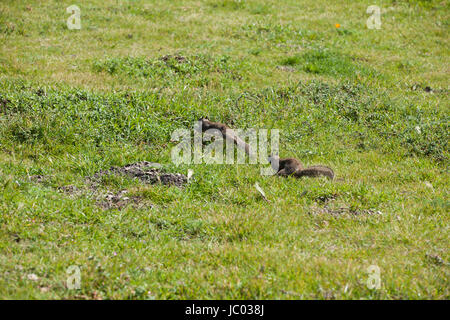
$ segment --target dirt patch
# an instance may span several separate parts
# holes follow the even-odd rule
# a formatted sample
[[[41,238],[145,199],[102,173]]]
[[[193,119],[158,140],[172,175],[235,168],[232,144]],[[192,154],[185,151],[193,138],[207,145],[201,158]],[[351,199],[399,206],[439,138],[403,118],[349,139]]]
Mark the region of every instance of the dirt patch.
[[[115,193],[109,191],[105,194],[102,194],[97,197],[96,202],[98,206],[105,210],[114,209],[118,209],[120,210],[127,206],[131,204],[136,208],[142,208],[144,205],[140,202],[143,200],[139,197],[135,196],[127,197],[128,190],[123,190]]]
[[[112,167],[107,170],[102,170],[96,173],[92,176],[86,178],[86,183],[89,195],[94,197],[97,205],[106,210],[113,209],[121,209],[129,205],[133,205],[136,208],[152,207],[153,206],[139,196],[127,196],[128,190],[122,190],[118,192],[108,191],[104,192],[99,188],[101,183],[101,178],[106,175],[126,175],[133,178],[136,178],[145,183],[152,184],[174,185],[180,187],[188,182],[187,176],[179,173],[169,173],[163,171],[161,164],[145,161],[129,164],[122,167]],[[65,185],[57,188],[57,190],[70,196],[78,196],[86,192],[86,188],[80,188],[73,185]],[[42,183],[48,180],[50,176],[40,175],[33,175],[28,178],[35,183]]]
[[[310,210],[309,214],[316,215],[322,214],[326,214],[336,216],[345,215],[343,214],[354,215],[381,215],[382,213],[381,211],[372,209],[367,209],[357,210],[347,207],[331,208],[327,205],[326,205],[322,207],[314,207]]]
[[[10,233],[11,239],[15,242],[19,243],[22,239],[19,234],[15,233]]]
[[[41,88],[39,88],[39,89],[35,91],[35,94],[38,96],[45,96],[47,95],[45,90]]]
[[[128,190],[122,190],[118,192],[114,192],[110,191],[103,192],[99,191],[97,187],[91,187],[91,191],[90,195],[94,197],[96,205],[100,207],[105,210],[114,209],[120,210],[124,208],[129,205],[133,205],[133,207],[138,209],[150,206],[140,197],[136,196],[128,196]],[[75,186],[71,185],[64,186],[58,187],[58,191],[65,193],[71,197],[80,195],[84,192]]]
[[[160,183],[165,185],[169,185],[182,186],[187,183],[187,178],[185,175],[178,173],[168,173],[163,171],[160,164],[146,161],[143,161],[135,163],[126,165],[122,167],[114,167],[114,166],[107,170],[102,170],[96,173],[91,177],[88,178],[93,182],[98,182],[102,176],[114,174],[123,174],[133,178],[136,178],[145,183],[151,184],[155,184]]]
[[[294,72],[297,70],[293,67],[289,66],[276,66],[276,68],[282,71],[289,72]]]
[[[29,178],[32,182],[41,183],[45,182],[49,177],[44,175],[31,175],[33,176],[29,176]]]
[[[430,86],[426,86],[424,87],[419,84],[415,84],[411,86],[411,90],[415,91],[418,90],[422,90],[428,93],[434,91]]]
[[[178,55],[171,56],[173,55],[165,55],[159,58],[159,59],[165,62],[167,62],[173,59],[174,60],[175,60],[179,63],[183,63],[187,61],[187,58],[183,56],[176,54]]]
[[[413,91],[419,91],[421,90],[427,93],[446,94],[448,94],[448,89],[442,88],[433,88],[429,86],[423,86],[419,84],[415,83],[417,84],[414,84],[409,88]]]
[[[328,202],[336,200],[338,198],[338,194],[329,194],[321,196],[315,198],[315,202],[316,201],[323,203],[328,203]]]
[[[450,265],[444,261],[439,255],[435,254],[432,254],[428,253],[424,256],[428,259],[428,261],[437,265]]]
[[[11,101],[8,99],[0,98],[0,112],[6,114],[7,112],[7,107],[8,105]]]
[[[65,186],[62,186],[58,187],[58,190],[61,192],[71,195],[76,195],[82,192],[81,191],[81,190],[75,186],[73,185],[69,185]]]
[[[108,175],[125,175],[132,178],[136,178],[145,183],[150,184],[174,185],[180,187],[187,183],[188,179],[185,175],[178,173],[169,173],[163,171],[161,164],[147,161],[142,161],[119,167],[114,166],[106,170],[102,170],[87,178],[91,190],[96,194],[96,201],[97,205],[106,210],[113,209],[121,209],[129,205],[133,205],[135,208],[152,207],[140,197],[127,195],[128,191],[124,190],[117,192],[108,191],[105,193],[100,193],[97,191],[101,178]]]

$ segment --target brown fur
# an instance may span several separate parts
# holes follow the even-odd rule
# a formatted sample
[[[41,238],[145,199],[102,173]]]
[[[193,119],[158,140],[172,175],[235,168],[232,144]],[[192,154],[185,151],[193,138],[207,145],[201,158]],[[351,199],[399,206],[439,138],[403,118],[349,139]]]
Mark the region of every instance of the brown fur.
[[[334,173],[332,169],[328,167],[324,166],[316,165],[317,166],[312,166],[301,170],[295,171],[294,176],[299,178],[305,176],[312,177],[325,176],[329,178],[332,181],[334,177]]]
[[[279,157],[271,156],[269,160],[274,170],[277,170],[277,175],[282,176],[292,176],[299,178],[304,176],[311,177],[325,176],[332,180],[334,177],[334,173],[332,169],[325,166],[317,165],[306,168],[304,168],[301,162],[294,158],[286,158],[280,159]],[[209,119],[201,118],[199,120],[202,126],[202,133],[210,129],[216,129],[220,131],[224,139],[232,140],[239,147],[243,148],[249,156],[250,152],[250,146],[237,136],[233,129],[222,123],[210,121]],[[279,162],[279,166],[277,169],[274,163],[277,158]]]
[[[286,158],[282,159],[275,157],[269,157],[269,160],[275,170],[277,169],[274,165],[275,160],[278,159],[279,165],[277,175],[282,176],[292,176],[298,178],[305,176],[312,177],[325,176],[332,180],[334,177],[334,173],[332,169],[328,167],[318,165],[304,168],[300,161],[294,158]]]
[[[233,129],[232,129],[226,125],[218,122],[214,122],[209,120],[205,118],[200,118],[199,121],[201,122],[202,126],[202,132],[204,132],[210,129],[215,129],[219,130],[222,134],[223,138],[226,139],[233,141],[239,147],[240,147],[245,150],[245,151],[249,156],[250,152],[250,147],[247,143],[237,136]]]

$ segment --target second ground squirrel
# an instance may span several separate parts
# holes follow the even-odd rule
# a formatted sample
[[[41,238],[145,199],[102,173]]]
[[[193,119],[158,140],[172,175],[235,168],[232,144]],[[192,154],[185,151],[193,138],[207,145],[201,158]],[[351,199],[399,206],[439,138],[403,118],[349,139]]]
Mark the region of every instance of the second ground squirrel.
[[[273,169],[277,171],[276,175],[283,176],[292,176],[298,178],[305,176],[312,177],[325,176],[332,180],[334,177],[334,173],[332,169],[328,167],[319,165],[304,168],[301,162],[294,158],[284,158],[282,159],[276,156],[270,156],[268,159],[271,164]],[[278,167],[275,165],[278,159]]]
[[[201,124],[201,128],[203,132],[204,132],[211,129],[215,129],[220,131],[224,139],[232,141],[239,147],[243,149],[249,156],[251,152],[251,149],[249,145],[244,141],[242,139],[238,137],[234,130],[229,127],[226,125],[218,122],[214,122],[209,120],[205,118],[201,118],[198,120]]]

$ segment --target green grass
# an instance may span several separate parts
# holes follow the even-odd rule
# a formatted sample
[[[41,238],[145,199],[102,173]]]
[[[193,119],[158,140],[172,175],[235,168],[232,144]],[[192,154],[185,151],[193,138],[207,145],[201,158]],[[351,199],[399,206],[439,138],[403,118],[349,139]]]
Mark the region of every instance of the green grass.
[[[447,1],[379,1],[382,12],[382,30],[368,30],[365,24],[370,1],[351,2],[299,1],[87,1],[80,2],[82,30],[68,30],[66,25],[68,1],[2,1],[0,7],[0,297],[4,299],[95,299],[449,299],[449,155],[448,44],[449,5]],[[261,177],[259,165],[179,165],[171,163],[171,133],[178,128],[192,129],[194,122],[202,115],[238,128],[281,129],[280,154],[299,158],[305,165],[324,164],[334,168],[337,180]],[[193,181],[183,188],[147,184],[120,176],[103,176],[96,192],[85,179],[98,171],[143,160],[161,162],[166,171],[184,173],[193,168]],[[140,204],[106,210],[98,205],[97,198],[101,193],[125,190]],[[66,289],[67,268],[73,265],[81,267],[81,290]],[[381,268],[381,289],[369,289],[366,284],[370,264]],[[253,185],[257,182],[271,202],[264,201]],[[76,193],[61,192],[60,186],[74,185]]]
[[[350,76],[354,77],[361,73],[366,76],[374,76],[376,72],[375,71],[363,66],[358,66],[352,62],[351,58],[329,50],[319,49],[314,50],[310,50],[301,55],[295,55],[284,59],[281,63],[282,65],[295,66],[300,66],[302,70],[308,73],[319,74],[324,74],[336,76]]]

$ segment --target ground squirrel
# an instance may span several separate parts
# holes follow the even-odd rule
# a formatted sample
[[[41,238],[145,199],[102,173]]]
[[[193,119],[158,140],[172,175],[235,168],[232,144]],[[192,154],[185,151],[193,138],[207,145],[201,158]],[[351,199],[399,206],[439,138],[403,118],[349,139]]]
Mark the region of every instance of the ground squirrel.
[[[294,158],[287,158],[281,159],[276,156],[271,156],[267,159],[271,164],[273,169],[277,171],[277,175],[284,176],[293,176],[297,178],[305,176],[314,177],[321,176],[325,176],[332,180],[334,177],[334,173],[332,169],[328,167],[318,165],[304,168],[300,161]],[[215,129],[220,131],[224,139],[227,139],[234,142],[239,147],[245,150],[245,151],[249,156],[251,151],[250,147],[247,143],[237,136],[233,129],[224,124],[211,121],[206,118],[201,118],[197,121],[200,121],[202,133],[210,129]],[[277,168],[275,161],[279,160],[279,165]]]
[[[277,175],[284,176],[293,176],[299,178],[304,176],[315,177],[323,175],[327,177],[332,180],[334,177],[334,173],[332,169],[328,167],[318,165],[304,168],[300,161],[294,158],[284,158],[282,159],[276,156],[271,156],[267,159],[271,164],[273,169],[277,171]],[[278,168],[276,165],[276,160],[278,160]]]
[[[210,129],[216,129],[220,131],[224,139],[227,139],[234,142],[237,146],[243,149],[249,156],[250,154],[250,147],[247,143],[237,136],[233,129],[224,124],[216,122],[213,122],[206,118],[201,118],[197,121],[201,122],[202,133]]]

